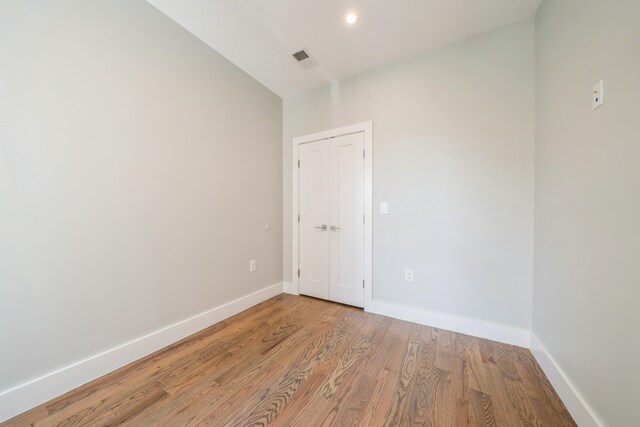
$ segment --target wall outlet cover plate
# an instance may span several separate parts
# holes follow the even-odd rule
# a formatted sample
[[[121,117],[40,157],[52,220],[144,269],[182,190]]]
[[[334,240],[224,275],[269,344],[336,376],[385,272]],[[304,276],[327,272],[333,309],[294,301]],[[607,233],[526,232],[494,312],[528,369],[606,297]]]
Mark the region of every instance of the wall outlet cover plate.
[[[603,87],[603,82],[601,79],[593,88],[593,110],[595,110],[601,106],[603,105],[604,98]]]

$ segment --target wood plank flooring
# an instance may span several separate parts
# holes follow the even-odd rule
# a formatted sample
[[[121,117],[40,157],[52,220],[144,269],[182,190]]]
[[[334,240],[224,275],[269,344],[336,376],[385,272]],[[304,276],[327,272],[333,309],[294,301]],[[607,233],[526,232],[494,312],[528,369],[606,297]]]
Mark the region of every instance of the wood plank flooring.
[[[367,313],[361,310],[320,300],[283,294],[31,410],[3,424],[7,426],[110,426],[114,425],[213,426],[397,426],[576,426],[573,420],[529,351],[525,349]]]

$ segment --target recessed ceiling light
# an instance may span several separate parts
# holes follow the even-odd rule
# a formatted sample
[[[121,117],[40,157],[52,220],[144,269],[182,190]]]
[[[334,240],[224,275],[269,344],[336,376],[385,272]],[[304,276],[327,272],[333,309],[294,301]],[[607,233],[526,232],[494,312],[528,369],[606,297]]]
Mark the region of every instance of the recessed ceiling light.
[[[356,14],[354,13],[349,13],[346,17],[345,19],[348,24],[354,24],[357,20],[358,18]]]

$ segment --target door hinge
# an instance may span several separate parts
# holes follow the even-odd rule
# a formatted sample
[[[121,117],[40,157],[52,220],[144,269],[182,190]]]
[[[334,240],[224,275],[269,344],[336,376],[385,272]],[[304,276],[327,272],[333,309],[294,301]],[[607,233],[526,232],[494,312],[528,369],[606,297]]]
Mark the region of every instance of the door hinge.
[[[300,269],[298,269],[298,271],[297,274],[298,272],[298,277],[300,277]]]
[[[299,159],[297,163],[298,167],[299,169],[301,164],[300,160]]]
[[[298,223],[300,223],[300,215],[299,213],[297,217],[298,219]]]
[[[365,220],[365,216],[363,213],[363,224],[366,224]]]
[[[365,280],[363,280],[362,285],[363,283],[363,289],[365,286]]]
[[[365,159],[365,150],[363,150],[363,159]]]

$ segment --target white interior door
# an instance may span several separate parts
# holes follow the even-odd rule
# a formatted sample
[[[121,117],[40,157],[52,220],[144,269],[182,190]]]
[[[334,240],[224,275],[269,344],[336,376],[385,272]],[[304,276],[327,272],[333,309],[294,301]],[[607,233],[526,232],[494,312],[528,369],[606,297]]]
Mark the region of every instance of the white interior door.
[[[300,254],[299,259],[300,293],[307,295],[325,299],[329,299],[329,241],[328,229],[329,209],[329,184],[327,179],[328,147],[325,141],[317,141],[301,145],[299,149],[300,164],[305,164],[299,170],[299,218]]]
[[[364,134],[363,132],[328,139],[329,147],[329,259],[330,265],[329,294],[331,300],[360,307],[364,307],[364,147]]]
[[[364,306],[364,197],[365,190],[364,171],[364,132],[350,134],[299,145],[300,166],[299,171],[299,240],[300,293],[360,307]]]

